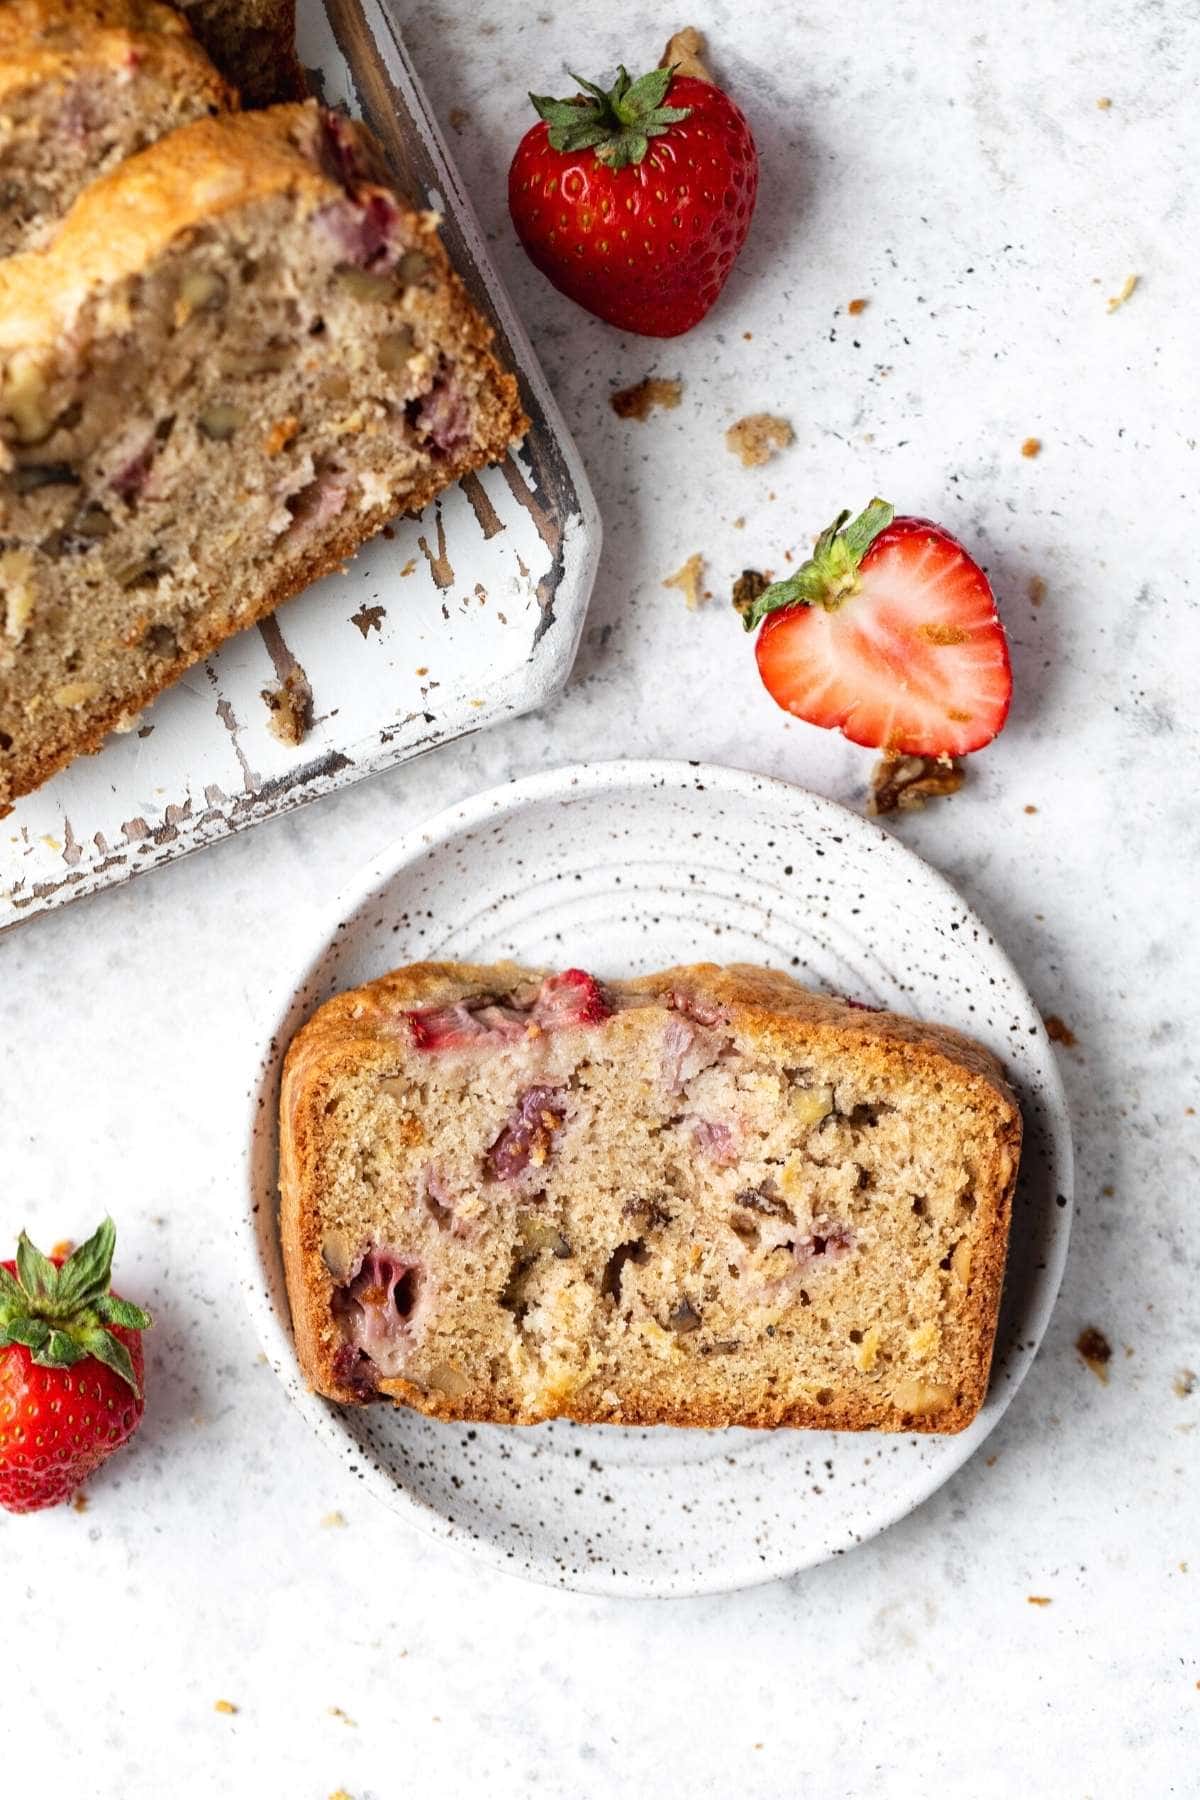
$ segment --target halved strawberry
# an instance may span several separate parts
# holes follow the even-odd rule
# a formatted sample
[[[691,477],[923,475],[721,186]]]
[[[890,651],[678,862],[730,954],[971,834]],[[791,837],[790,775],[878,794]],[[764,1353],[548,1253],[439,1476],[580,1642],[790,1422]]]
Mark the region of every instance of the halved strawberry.
[[[755,650],[759,671],[771,696],[787,711],[816,725],[839,729],[855,743],[907,755],[955,757],[980,748],[996,737],[1008,714],[1012,685],[1007,642],[986,575],[947,532],[927,519],[895,516],[892,506],[878,499],[848,525],[846,511],[817,540],[812,559],[787,580],[773,584],[743,612],[747,630],[764,621]]]

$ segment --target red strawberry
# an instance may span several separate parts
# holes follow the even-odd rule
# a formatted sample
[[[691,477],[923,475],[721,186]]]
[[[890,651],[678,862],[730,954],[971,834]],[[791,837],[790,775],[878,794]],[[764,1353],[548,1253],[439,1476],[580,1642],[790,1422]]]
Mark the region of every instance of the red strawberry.
[[[633,82],[622,67],[610,91],[574,76],[586,93],[566,100],[530,95],[542,122],[530,128],[517,148],[509,173],[509,207],[517,233],[531,259],[556,287],[594,314],[623,330],[667,338],[690,330],[713,305],[745,240],[756,198],[759,160],[749,126],[735,103],[714,84],[661,67]]]
[[[134,1432],[143,1414],[141,1332],[151,1324],[149,1315],[109,1291],[115,1228],[108,1218],[91,1238],[64,1260],[46,1258],[22,1232],[15,1261],[0,1262],[0,1505],[14,1512],[30,1512],[65,1501]]]
[[[767,588],[743,613],[747,630],[765,620],[755,649],[759,671],[770,694],[786,711],[817,725],[839,729],[853,742],[895,753],[932,757],[964,755],[989,743],[1005,723],[1013,686],[1006,638],[986,575],[946,531],[926,519],[895,516],[891,505],[877,499],[850,525],[845,511],[817,541],[812,559],[792,576]]]

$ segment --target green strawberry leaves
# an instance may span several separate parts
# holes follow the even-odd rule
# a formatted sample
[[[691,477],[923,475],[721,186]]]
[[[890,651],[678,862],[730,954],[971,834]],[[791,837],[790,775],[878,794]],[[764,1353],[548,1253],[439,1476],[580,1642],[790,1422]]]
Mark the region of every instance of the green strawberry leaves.
[[[875,497],[853,521],[848,510],[842,511],[831,525],[822,532],[815,543],[812,557],[793,575],[766,588],[758,597],[740,609],[745,630],[754,630],[768,614],[794,605],[820,605],[832,611],[857,590],[858,569],[867,551],[895,517],[895,508],[889,503]]]
[[[116,1231],[111,1218],[105,1218],[94,1234],[58,1267],[21,1232],[16,1255],[16,1276],[0,1268],[0,1347],[16,1343],[29,1348],[33,1361],[43,1367],[66,1368],[91,1355],[113,1370],[137,1393],[138,1386],[128,1348],[112,1331],[113,1326],[142,1331],[152,1324],[149,1313],[109,1292]]]
[[[622,65],[610,90],[572,75],[584,93],[562,100],[530,93],[529,97],[540,118],[547,122],[549,142],[554,149],[568,154],[591,148],[607,167],[618,169],[643,161],[651,138],[665,134],[670,126],[689,117],[691,109],[665,106],[663,102],[676,71],[673,66],[651,70],[634,81]]]

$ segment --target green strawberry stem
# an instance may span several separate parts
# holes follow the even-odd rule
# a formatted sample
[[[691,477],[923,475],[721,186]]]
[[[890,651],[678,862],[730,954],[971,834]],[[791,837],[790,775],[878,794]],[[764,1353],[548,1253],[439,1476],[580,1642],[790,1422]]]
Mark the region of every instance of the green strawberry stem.
[[[540,118],[547,122],[549,143],[555,150],[571,154],[591,147],[599,160],[614,170],[641,162],[646,155],[650,138],[663,135],[671,125],[688,118],[691,108],[668,107],[662,104],[675,72],[675,66],[655,69],[633,81],[622,65],[610,90],[572,75],[584,93],[562,100],[530,93],[529,97]]]
[[[137,1394],[139,1390],[128,1349],[110,1327],[119,1326],[143,1331],[153,1323],[148,1313],[110,1293],[111,1269],[116,1230],[110,1217],[105,1219],[94,1234],[58,1267],[22,1233],[18,1244],[15,1276],[0,1266],[0,1348],[17,1342],[29,1349],[33,1362],[48,1368],[66,1368],[91,1355],[117,1373]]]
[[[847,524],[851,517],[847,509],[817,538],[811,558],[793,575],[766,588],[757,598],[740,608],[745,630],[754,630],[769,613],[796,605],[818,605],[833,611],[858,589],[858,568],[869,547],[891,523],[896,513],[893,505],[875,497],[860,515]]]

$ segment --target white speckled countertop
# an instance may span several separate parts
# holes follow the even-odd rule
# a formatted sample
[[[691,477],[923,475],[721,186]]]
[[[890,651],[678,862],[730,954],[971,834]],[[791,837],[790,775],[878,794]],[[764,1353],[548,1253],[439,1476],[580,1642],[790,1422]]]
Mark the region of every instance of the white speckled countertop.
[[[1049,1796],[1195,1795],[1200,1704],[1200,1398],[1180,1372],[1200,1368],[1195,1011],[1200,967],[1195,682],[1200,655],[1191,512],[1197,481],[1195,82],[1200,36],[1192,6],[1000,0],[991,8],[709,2],[705,16],[720,70],[748,108],[764,157],[760,214],[722,304],[690,338],[663,346],[621,337],[572,308],[527,266],[507,227],[503,180],[526,89],[657,53],[675,19],[629,0],[581,15],[561,3],[418,6],[402,0],[411,48],[592,475],[608,536],[577,675],[557,707],[439,753],[0,940],[0,1016],[5,1044],[0,1235],[80,1236],[108,1206],[121,1224],[120,1283],[159,1317],[148,1343],[149,1410],[138,1440],[90,1488],[88,1509],[0,1521],[8,1626],[0,1708],[5,1790],[106,1800],[311,1800],[454,1796]],[[1079,1155],[1077,1216],[1065,1288],[1041,1357],[984,1453],[885,1537],[796,1580],[731,1597],[666,1603],[585,1599],[516,1584],[407,1534],[311,1437],[258,1352],[235,1288],[227,1222],[240,1203],[245,1040],[288,908],[330,894],[374,849],[436,808],[505,777],[585,757],[662,753],[753,765],[859,806],[869,757],[774,710],[725,602],[742,566],[773,567],[837,511],[878,491],[955,529],[988,563],[1012,637],[1017,687],[1012,721],[958,796],[897,827],[997,928],[1042,1008],[1067,1020],[1078,1043],[1061,1051]],[[790,417],[797,442],[765,471],[743,472],[722,443],[729,422],[760,408]],[[683,405],[641,424],[616,420],[607,393],[652,371],[683,377]],[[699,550],[714,600],[694,616],[662,581]],[[1103,1386],[1073,1348],[1082,1326],[1104,1330],[1115,1352]],[[1140,285],[1119,312],[1105,306],[1133,272]]]

